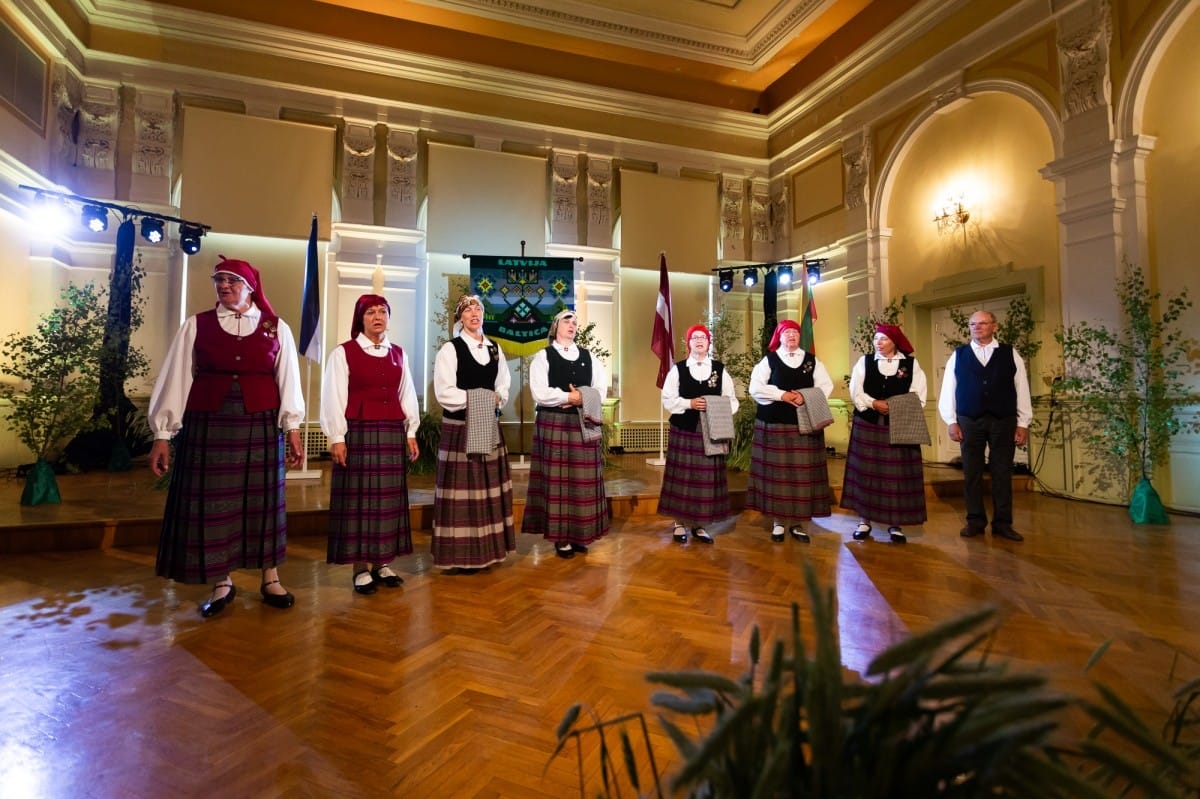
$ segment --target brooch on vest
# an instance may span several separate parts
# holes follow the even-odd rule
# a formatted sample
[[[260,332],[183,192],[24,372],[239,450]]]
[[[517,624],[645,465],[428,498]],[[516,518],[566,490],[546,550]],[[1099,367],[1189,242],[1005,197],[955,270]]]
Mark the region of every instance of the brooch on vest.
[[[276,327],[268,320],[264,320],[260,323],[263,330],[263,335],[268,338],[276,338]]]

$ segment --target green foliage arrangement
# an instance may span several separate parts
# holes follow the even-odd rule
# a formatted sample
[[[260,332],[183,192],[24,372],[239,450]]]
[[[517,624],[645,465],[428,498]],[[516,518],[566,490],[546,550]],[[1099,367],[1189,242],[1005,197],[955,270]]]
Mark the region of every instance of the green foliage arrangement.
[[[722,308],[705,321],[712,335],[712,356],[722,362],[736,385],[740,400],[738,411],[734,417],[734,437],[726,462],[727,468],[737,471],[748,471],[750,467],[756,404],[748,393],[750,377],[754,367],[761,361],[765,353],[762,341],[766,330],[766,323],[757,334],[743,343],[740,331],[736,329],[734,322]]]
[[[8,427],[33,454],[37,462],[28,477],[21,504],[37,504],[60,501],[50,463],[65,441],[96,423],[93,415],[99,392],[99,372],[105,317],[102,293],[91,283],[80,286],[70,284],[61,291],[59,305],[41,317],[34,332],[26,334],[13,333],[6,337],[0,357],[0,372],[16,380],[0,384],[0,397],[11,403],[11,410],[5,420]]]
[[[995,336],[998,340],[1012,346],[1027,364],[1039,353],[1043,343],[1033,338],[1035,327],[1032,306],[1028,295],[1023,294],[1010,301],[1007,311],[999,322]],[[971,338],[968,324],[970,315],[957,308],[950,308],[949,313],[954,329],[953,333],[943,336],[946,345],[952,349],[969,342]]]
[[[1197,342],[1180,328],[1185,313],[1193,306],[1186,289],[1164,299],[1150,288],[1139,266],[1127,264],[1124,274],[1117,279],[1116,290],[1122,317],[1116,330],[1102,323],[1076,322],[1056,334],[1066,369],[1058,391],[1081,410],[1086,424],[1082,425],[1083,443],[1098,462],[1089,475],[1103,485],[1114,485],[1133,490],[1132,497],[1149,505],[1149,511],[1135,515],[1134,521],[1169,522],[1151,486],[1153,467],[1166,459],[1172,437],[1181,432],[1200,432],[1200,422],[1183,420],[1180,407],[1192,401],[1183,379],[1191,370],[1189,355]]]
[[[989,643],[998,625],[994,608],[973,610],[890,647],[871,662],[863,679],[841,667],[834,592],[819,588],[811,565],[806,563],[806,580],[812,614],[814,646],[810,652],[801,636],[799,607],[793,604],[791,641],[775,641],[765,659],[756,628],[750,640],[750,670],[738,679],[704,671],[648,673],[647,679],[671,689],[654,693],[652,704],[686,720],[694,735],[664,715],[659,719],[684,761],[669,783],[673,795],[701,798],[883,799],[921,797],[1056,799],[1095,799],[1111,796],[1179,798],[1196,796],[1200,783],[1196,767],[1196,699],[1200,681],[1184,686],[1171,725],[1187,735],[1162,737],[1147,727],[1112,691],[1100,685],[1096,702],[1053,691],[1042,674],[1016,671],[989,659]],[[1060,723],[1068,711],[1085,713],[1094,726],[1083,739],[1075,739]],[[557,729],[559,751],[577,728],[580,706],[573,706]],[[623,795],[609,786],[620,772],[614,769],[602,796]]]
[[[441,409],[435,405],[433,410],[422,412],[420,419],[420,424],[416,434],[419,453],[418,458],[409,464],[409,473],[422,475],[436,473],[440,441],[442,417]]]
[[[862,355],[874,354],[874,339],[877,324],[899,324],[902,314],[908,303],[907,295],[903,295],[898,299],[892,299],[882,311],[873,311],[865,316],[858,316],[850,338],[850,344],[852,351]]]

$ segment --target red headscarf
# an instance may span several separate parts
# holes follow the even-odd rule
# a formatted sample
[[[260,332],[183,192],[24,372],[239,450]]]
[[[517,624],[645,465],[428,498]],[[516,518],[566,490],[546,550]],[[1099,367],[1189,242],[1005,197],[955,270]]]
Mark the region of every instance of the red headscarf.
[[[705,326],[700,324],[696,324],[687,329],[685,337],[685,341],[689,341],[694,333],[699,332],[703,332],[707,337],[711,345],[712,337],[711,331]]]
[[[782,333],[789,329],[801,332],[800,324],[792,320],[785,319],[778,323],[768,347],[769,350],[773,352],[778,350],[780,346]]]
[[[390,305],[385,297],[373,294],[364,294],[356,300],[351,332],[351,339],[356,339],[359,334],[365,331],[364,318],[365,313],[370,307],[383,306],[387,309],[389,316],[391,312]]]
[[[880,323],[876,325],[876,333],[884,335],[894,343],[898,351],[910,356],[914,353],[914,348],[901,330],[897,325]]]
[[[246,261],[227,259],[224,255],[220,255],[221,261],[214,267],[213,276],[222,273],[234,275],[244,280],[251,291],[251,299],[265,315],[278,318],[266,297],[258,270]]]

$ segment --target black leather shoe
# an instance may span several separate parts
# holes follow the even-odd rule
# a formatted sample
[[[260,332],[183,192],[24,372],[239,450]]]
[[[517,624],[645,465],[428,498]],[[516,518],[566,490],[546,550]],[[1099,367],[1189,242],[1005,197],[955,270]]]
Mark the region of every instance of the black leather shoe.
[[[713,544],[715,539],[702,527],[693,528],[692,534],[695,540],[700,543],[709,544]]]
[[[214,588],[214,593],[218,588],[228,587],[229,591],[223,596],[219,598],[213,598],[212,596],[201,605],[200,610],[202,617],[206,618],[210,618],[217,615],[222,612],[227,605],[231,603],[236,595],[236,587],[231,583],[219,583]]]
[[[674,542],[681,544],[685,544],[688,539],[687,528],[677,524],[672,529],[672,535]]]
[[[782,543],[785,539],[785,534],[781,525],[776,525],[772,528],[771,535],[771,540],[775,543]]]
[[[861,541],[870,540],[872,528],[870,524],[863,522],[858,525],[852,536],[854,540]]]
[[[564,549],[562,545],[555,545],[555,553],[559,558],[568,559],[573,558],[575,553],[573,549],[570,545],[566,545]]]
[[[993,525],[992,533],[994,538],[1001,538],[1015,542],[1020,542],[1025,539],[1022,535],[1010,527],[1006,527],[998,528]]]
[[[587,554],[589,548],[585,545],[572,543],[570,546],[573,552],[581,554]]]
[[[810,537],[808,533],[804,531],[803,527],[798,524],[790,527],[789,532],[794,539],[802,543],[810,543]]]
[[[374,582],[379,583],[388,588],[396,588],[402,586],[403,579],[394,573],[386,575],[381,574],[382,569],[388,567],[376,567],[371,570],[371,575]]]
[[[266,592],[268,585],[280,583],[278,579],[261,584],[260,589],[263,603],[269,606],[281,609],[286,609],[291,608],[294,604],[295,598],[293,594],[289,592],[282,594],[274,594]]]
[[[891,526],[888,531],[890,536],[890,539],[892,543],[902,544],[907,543],[907,539],[901,528],[897,526]]]
[[[364,595],[370,595],[376,593],[378,589],[373,573],[371,573],[372,578],[369,582],[361,583],[358,580],[358,576],[369,573],[365,570],[358,572],[354,573],[352,581],[353,589],[356,593]]]
[[[979,527],[968,524],[960,530],[960,535],[965,538],[970,538],[983,535],[985,531],[983,527]]]

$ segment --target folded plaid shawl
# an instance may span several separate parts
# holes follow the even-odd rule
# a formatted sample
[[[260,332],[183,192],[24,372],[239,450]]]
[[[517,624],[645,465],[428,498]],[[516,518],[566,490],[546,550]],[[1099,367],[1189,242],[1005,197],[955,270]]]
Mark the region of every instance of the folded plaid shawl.
[[[806,402],[797,407],[797,420],[800,433],[811,434],[819,431],[833,424],[834,420],[825,395],[822,390],[815,388],[798,389]]]
[[[577,387],[581,394],[583,403],[579,410],[580,422],[584,441],[594,441],[600,439],[602,434],[603,414],[602,398],[598,390],[590,386]]]
[[[734,436],[734,426],[732,416],[732,405],[729,397],[719,395],[708,395],[706,399],[707,411],[700,411],[700,416],[705,456],[728,455],[730,443]]]
[[[496,419],[496,393],[488,388],[467,389],[467,433],[466,454],[490,454],[500,442],[499,428]]]
[[[888,398],[889,412],[889,426],[890,444],[895,445],[931,445],[931,437],[920,400],[916,394],[909,392]]]

